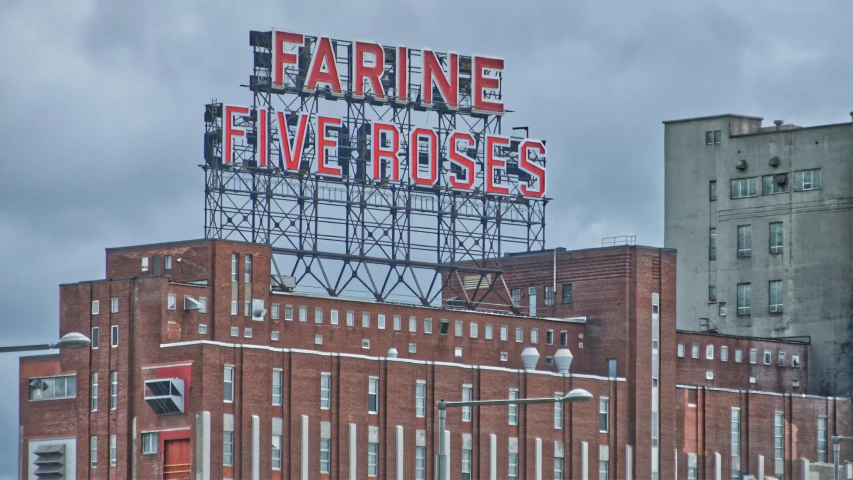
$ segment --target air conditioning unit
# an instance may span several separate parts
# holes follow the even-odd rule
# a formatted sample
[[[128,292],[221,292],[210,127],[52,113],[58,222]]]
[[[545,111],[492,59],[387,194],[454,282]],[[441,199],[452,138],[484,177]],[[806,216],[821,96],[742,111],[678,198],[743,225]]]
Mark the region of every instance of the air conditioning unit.
[[[147,379],[144,383],[145,392],[144,399],[157,415],[179,414],[184,413],[184,380],[180,378]]]
[[[184,296],[184,305],[183,309],[186,311],[197,310],[201,310],[202,306],[201,302],[188,296]]]
[[[252,299],[252,321],[263,321],[267,311],[264,307],[264,301],[260,299]]]

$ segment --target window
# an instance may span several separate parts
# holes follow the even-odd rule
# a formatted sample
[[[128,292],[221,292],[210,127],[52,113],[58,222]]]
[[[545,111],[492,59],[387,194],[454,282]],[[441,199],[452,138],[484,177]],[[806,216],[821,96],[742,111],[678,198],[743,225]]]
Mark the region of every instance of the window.
[[[508,353],[506,352],[500,352],[500,361],[503,362],[507,362],[508,360]]]
[[[536,297],[537,297],[536,292],[536,287],[531,285],[528,289],[528,300],[529,298],[528,306],[529,304],[528,311],[528,315],[532,316],[536,316],[536,304],[537,306]]]
[[[457,358],[461,358],[463,354],[463,349],[460,347],[456,347],[454,350],[455,357]]]
[[[109,459],[111,467],[115,467],[117,463],[117,435],[110,435],[109,440]]]
[[[717,295],[717,290],[715,285],[711,285],[710,287],[709,285],[709,301],[714,302],[712,301],[716,301]]]
[[[471,480],[471,468],[472,452],[470,449],[466,449],[462,448],[462,462],[461,466],[462,476],[462,480]]]
[[[820,168],[815,170],[801,171],[794,173],[794,191],[803,191],[819,189],[821,188],[821,172]]]
[[[533,344],[538,344],[538,329],[536,328],[532,328],[530,332],[530,343]]]
[[[709,193],[710,201],[716,201],[717,199],[717,184],[716,180],[714,180],[709,182]]]
[[[282,435],[272,435],[272,470],[281,470],[282,466]]]
[[[245,328],[244,331],[244,337],[247,338],[252,338],[253,334],[252,328]]]
[[[117,298],[111,298],[110,304],[111,308],[111,313],[118,313],[119,309],[119,299]]]
[[[320,380],[320,408],[323,410],[330,410],[330,400],[331,378],[331,373],[322,373]]]
[[[719,302],[718,309],[718,313],[720,317],[725,317],[727,313],[727,303],[725,302]]]
[[[207,298],[205,297],[199,297],[199,301],[200,305],[199,309],[199,313],[207,313]]]
[[[823,416],[818,416],[817,433],[817,454],[818,462],[825,463],[827,462],[827,417]]]
[[[478,325],[475,321],[470,324],[470,338],[478,338]]]
[[[425,318],[424,321],[424,333],[427,334],[432,334],[432,319],[430,318]]]
[[[96,315],[99,314],[99,301],[97,300],[93,300],[92,303],[92,307],[91,309],[92,315]]]
[[[170,270],[172,267],[172,255],[165,255],[165,259],[164,266],[166,270]]]
[[[252,267],[253,259],[252,255],[244,255],[244,283],[252,283]]]
[[[244,301],[244,316],[248,317],[251,316],[251,302],[247,300],[248,301]]]
[[[549,345],[553,345],[553,334],[554,334],[553,330],[547,330],[546,333],[546,344]]]
[[[764,365],[770,365],[771,363],[772,355],[770,351],[765,350],[763,355]]]
[[[734,199],[750,197],[754,197],[757,196],[757,177],[751,177],[753,178],[731,179],[731,198]]]
[[[554,285],[546,285],[544,288],[544,305],[549,306],[553,306],[554,304],[555,289]]]
[[[381,330],[385,330],[385,315],[383,314],[378,314],[377,317],[377,328]]]
[[[92,349],[98,349],[99,343],[99,328],[94,326],[91,330],[91,345]]]
[[[799,355],[797,354],[793,354],[792,357],[792,367],[799,367],[800,363]]]
[[[783,222],[773,222],[769,224],[770,228],[769,239],[769,250],[770,254],[783,254]]]
[[[707,345],[706,348],[706,359],[709,360],[713,360],[714,356],[714,346],[712,345]]]
[[[502,325],[500,329],[500,340],[503,341],[507,341],[508,339],[508,326],[504,325]]]
[[[717,255],[716,246],[716,228],[711,228],[709,231],[709,260],[716,260]]]
[[[147,272],[149,269],[149,260],[147,257],[143,257],[142,259],[141,257],[141,268],[142,272]]]
[[[518,404],[509,404],[508,407],[508,425],[518,425]],[[517,389],[509,389],[509,400],[515,400],[519,398],[519,393]]]
[[[117,407],[118,384],[117,371],[113,369],[110,373],[110,409],[114,411]]]
[[[757,349],[750,349],[749,356],[749,363],[752,364],[757,364]]]
[[[774,431],[774,447],[775,469],[775,473],[777,477],[781,477],[784,473],[784,419],[783,412],[775,412]]]
[[[90,464],[91,468],[97,468],[97,436],[90,436]]]
[[[239,335],[239,327],[231,327],[230,329],[230,333],[232,337],[238,337]]]
[[[560,345],[563,346],[568,346],[568,332],[564,330],[560,332]]]
[[[486,324],[485,329],[485,339],[488,340],[492,340],[493,338],[493,329],[492,324]]]
[[[735,349],[735,362],[738,363],[742,363],[743,358],[742,357],[742,350],[740,349]]]
[[[315,324],[322,324],[323,322],[323,309],[316,306],[315,311]]]
[[[233,466],[233,431],[224,431],[223,434],[223,466]]]
[[[303,323],[307,323],[307,307],[305,306],[300,306],[299,309],[299,321]]]
[[[783,367],[785,366],[786,362],[786,353],[782,351],[778,351],[778,366]]]
[[[677,356],[683,358],[685,355],[685,345],[682,341],[677,344]]]
[[[728,347],[726,346],[721,346],[720,351],[720,360],[724,362],[728,362]]]
[[[417,329],[417,318],[413,316],[412,315],[409,319],[409,332],[412,333],[416,333]]]
[[[460,320],[456,320],[455,323],[455,336],[458,337],[462,337],[463,335],[463,322]]]
[[[416,418],[425,418],[426,404],[426,384],[425,380],[418,380],[416,384]]]
[[[694,360],[699,358],[699,345],[695,343],[692,346],[691,352],[691,356]]]
[[[271,319],[275,320],[279,319],[279,305],[277,304],[271,304]]]
[[[72,375],[68,376],[60,376],[36,378],[29,379],[29,400],[50,400],[72,398],[76,397],[76,376]]]
[[[687,480],[697,480],[697,475],[698,475],[696,467],[688,467],[687,472]]]
[[[518,343],[523,343],[524,334],[523,331],[523,327],[516,327],[515,336],[515,341]]]
[[[274,341],[279,341],[279,331],[271,331],[271,340]]]
[[[763,185],[762,194],[767,195],[783,193],[787,193],[789,190],[787,179],[787,174],[780,174],[778,175],[766,175],[762,177]],[[781,184],[774,181],[774,177],[778,177],[781,181]]]
[[[293,319],[293,305],[285,305],[285,314],[284,316],[286,321],[292,321]]]
[[[775,280],[769,282],[769,289],[770,303],[769,307],[771,313],[779,313],[783,312],[783,288],[781,280]]]
[[[714,131],[706,131],[706,145],[717,145],[721,144],[721,130]]]
[[[738,315],[750,315],[751,311],[751,285],[747,283],[743,284],[738,284],[737,287],[737,311]]]
[[[156,454],[158,451],[159,438],[158,437],[158,432],[152,432],[148,433],[142,433],[142,454]]]
[[[369,312],[363,312],[362,317],[362,328],[369,328],[370,326],[370,316]]]
[[[411,353],[413,354],[417,352],[417,344],[413,343],[410,343],[409,346],[409,353]]]
[[[617,377],[617,360],[615,359],[608,359],[608,373],[610,378],[614,378]]]
[[[425,462],[426,454],[426,447],[418,446],[416,449],[415,480],[426,480],[425,472],[426,460]]]
[[[272,375],[272,405],[277,406],[282,405],[282,390],[283,372],[280,370],[273,370]]]
[[[234,375],[235,375],[233,366],[224,366],[224,402],[229,402],[229,403],[234,401]]]
[[[316,334],[314,338],[314,344],[317,345],[322,345],[323,343],[323,338],[322,334]]]
[[[562,304],[573,304],[573,284],[569,283],[570,284],[562,284]]]
[[[402,331],[401,315],[394,315],[393,318],[393,325],[394,331]]]
[[[118,332],[119,326],[117,325],[112,325],[111,328],[111,347],[115,349],[118,345]]]
[[[732,408],[731,413],[731,455],[733,459],[732,462],[732,479],[740,478],[740,462],[738,459],[740,455],[740,409],[736,408]]]
[[[378,378],[370,378],[368,388],[368,413],[378,413],[378,396],[379,382]]]
[[[368,458],[367,462],[368,466],[368,477],[376,477],[378,473],[378,449],[379,445],[375,442],[368,442]]]
[[[235,282],[239,279],[237,278],[238,272],[238,258],[239,258],[238,254],[232,254],[231,269],[231,278],[232,282]]]
[[[167,299],[167,309],[170,310],[176,310],[176,294],[168,294]]]
[[[518,307],[520,306],[521,298],[521,289],[511,289],[511,295],[512,301],[514,306]]]
[[[518,480],[518,453],[509,453],[508,458],[508,478],[511,480]]]
[[[563,480],[564,460],[563,458],[555,457],[554,460],[554,480]]]
[[[330,473],[330,446],[331,440],[327,438],[320,438],[320,474],[326,474]]]
[[[91,375],[91,411],[97,411],[98,407],[98,372],[93,372]]]
[[[751,230],[751,225],[742,225],[737,228],[738,235],[737,240],[737,257],[751,257],[751,245],[752,241]]]
[[[599,480],[608,480],[609,461],[605,460],[599,460]]]
[[[238,301],[236,300],[232,300],[231,303],[231,315],[237,315],[238,313]]]
[[[601,397],[599,403],[599,432],[605,433],[609,431],[609,399],[605,397]]]
[[[563,425],[563,408],[564,406],[562,401],[554,402],[554,429],[562,429]],[[555,395],[556,398],[559,398],[565,395],[560,392],[556,392]]]
[[[473,390],[471,385],[462,385],[462,401],[472,401],[472,394]],[[462,422],[471,422],[472,416],[472,407],[468,406],[462,406]]]

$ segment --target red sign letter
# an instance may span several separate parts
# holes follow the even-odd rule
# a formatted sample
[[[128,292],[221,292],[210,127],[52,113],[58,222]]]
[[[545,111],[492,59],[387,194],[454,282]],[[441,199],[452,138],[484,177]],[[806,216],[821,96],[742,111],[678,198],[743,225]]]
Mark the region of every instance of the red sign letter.
[[[524,196],[540,198],[544,196],[545,192],[545,169],[541,167],[536,163],[532,163],[528,157],[530,149],[538,152],[538,157],[545,157],[546,153],[545,145],[539,140],[526,139],[519,145],[519,167],[524,171],[532,175],[536,180],[538,184],[538,189],[529,189],[525,183],[521,185],[520,190]]]
[[[488,193],[503,194],[509,194],[508,188],[500,186],[495,183],[495,168],[503,168],[503,173],[499,178],[499,183],[505,183],[507,178],[505,170],[505,160],[501,159],[495,158],[495,153],[496,147],[506,147],[510,145],[510,141],[508,137],[487,135],[486,140],[486,169],[485,173],[486,185],[486,190]]]
[[[291,140],[288,125],[287,125],[284,112],[277,112],[279,133],[279,145],[284,158],[284,168],[287,170],[298,170],[302,154],[302,150],[305,140],[309,118],[309,115],[303,114],[298,114],[297,130],[295,139]]]
[[[485,91],[487,89],[495,91],[500,87],[500,81],[494,74],[488,77],[484,76],[484,69],[498,71],[502,71],[504,67],[504,62],[502,59],[474,56],[472,70],[473,80],[472,94],[473,98],[473,110],[482,112],[502,115],[504,111],[502,100],[494,101],[490,101],[486,100]]]
[[[407,76],[408,72],[408,52],[407,48],[403,46],[397,47],[395,73],[396,77],[395,94],[395,101],[401,103],[408,103],[408,80]]]
[[[262,167],[267,165],[268,153],[267,155],[268,145],[268,110],[264,109],[257,110],[258,115],[256,145],[256,160],[258,166]]]
[[[410,133],[409,150],[409,169],[411,178],[418,184],[423,185],[435,185],[437,178],[438,165],[437,158],[437,135],[433,130],[425,128],[416,128]],[[420,140],[426,139],[428,144],[427,161],[428,176],[424,178],[420,173],[421,168],[420,155],[422,150]]]
[[[397,155],[399,148],[399,132],[396,126],[388,123],[374,122],[372,132],[372,152],[373,174],[374,179],[381,179],[381,163],[384,158],[392,163],[393,181],[399,181],[399,159]],[[391,143],[390,147],[385,148],[382,144],[382,131],[391,135]]]
[[[423,49],[423,78],[422,83],[423,99],[423,103],[428,104],[432,104],[432,86],[435,84],[448,107],[454,110],[458,105],[458,54],[454,53],[449,53],[449,76],[443,71],[434,53],[431,50]]]
[[[470,133],[460,132],[453,132],[449,140],[449,147],[448,151],[449,159],[454,162],[462,168],[462,172],[454,172],[451,168],[450,173],[449,182],[455,188],[459,189],[470,190],[474,182],[474,173],[475,161],[466,154],[461,153],[458,147],[459,142],[463,144],[463,151],[475,145],[475,141],[473,137]],[[464,175],[464,181],[459,180]]]
[[[234,126],[234,115],[248,115],[249,111],[249,107],[244,107],[225,105],[224,110],[223,127],[224,131],[223,140],[223,163],[229,163],[233,161],[232,155],[233,137],[245,137],[245,128]]]
[[[326,136],[326,126],[341,126],[341,120],[337,118],[319,116],[317,123],[317,172],[321,174],[325,174],[341,176],[342,172],[340,166],[332,167],[326,166],[327,148],[337,148],[337,138],[330,138]]]
[[[279,31],[272,31],[273,41],[273,57],[272,80],[274,85],[283,85],[285,77],[284,72],[286,65],[297,65],[297,55],[292,53],[285,53],[286,49],[286,45],[294,45],[300,47],[304,46],[304,36],[301,34]]]
[[[341,95],[342,91],[335,61],[335,55],[329,38],[325,37],[319,37],[318,42],[312,57],[304,89],[311,91],[315,90],[318,84],[322,84],[330,86],[331,92],[336,95]]]
[[[354,83],[355,91],[352,93],[357,97],[363,97],[364,93],[364,79],[367,78],[370,83],[373,95],[378,99],[385,99],[385,93],[384,88],[381,82],[381,77],[384,72],[384,50],[379,44],[362,42],[355,41],[355,66]],[[369,66],[365,64],[365,53],[371,53],[374,57],[373,66]]]

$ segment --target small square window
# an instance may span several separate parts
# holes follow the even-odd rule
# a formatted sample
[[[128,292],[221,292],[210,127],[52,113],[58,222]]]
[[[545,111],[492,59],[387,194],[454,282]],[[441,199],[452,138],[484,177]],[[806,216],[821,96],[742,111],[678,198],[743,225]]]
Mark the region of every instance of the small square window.
[[[231,336],[234,337],[239,337],[239,328],[237,327],[231,327],[230,332]]]
[[[750,376],[749,379],[749,383],[752,384],[756,384],[757,382],[756,377],[754,376]]]
[[[460,347],[456,347],[455,350],[455,357],[457,358],[461,358],[462,356],[462,348]]]
[[[279,331],[271,331],[271,340],[274,341],[278,341],[279,339]]]
[[[174,294],[168,294],[168,301],[167,306],[168,310],[176,310],[176,303],[177,305],[176,299],[176,295]]]
[[[207,332],[207,326],[204,324],[199,324],[198,327],[198,333],[202,335],[206,334]]]
[[[362,348],[365,349],[370,349],[370,340],[368,339],[363,339],[362,342]]]
[[[417,345],[414,343],[410,343],[409,346],[409,353],[416,353],[417,349]]]
[[[792,387],[795,388],[799,388],[800,384],[799,380],[797,379],[793,379],[792,382]]]
[[[553,365],[553,360],[554,360],[552,356],[546,356],[545,363],[547,365]]]
[[[91,311],[93,316],[99,314],[99,301],[97,300],[93,300],[91,305],[92,305]]]
[[[323,343],[323,336],[319,334],[317,334],[316,336],[315,334],[314,344],[317,345],[322,345]]]
[[[119,309],[119,299],[117,298],[112,298],[111,301],[111,313],[118,313]]]
[[[244,331],[244,337],[247,338],[252,338],[252,329],[250,328],[245,328]]]
[[[503,362],[507,362],[508,360],[508,353],[506,352],[500,352],[500,361]]]
[[[713,372],[714,371],[709,370],[707,371],[706,372],[706,379],[709,380],[713,380],[714,377]]]

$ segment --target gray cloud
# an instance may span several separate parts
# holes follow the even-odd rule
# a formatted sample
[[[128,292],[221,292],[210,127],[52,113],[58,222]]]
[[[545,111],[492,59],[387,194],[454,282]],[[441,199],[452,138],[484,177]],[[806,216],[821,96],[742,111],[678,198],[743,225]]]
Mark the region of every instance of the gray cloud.
[[[249,97],[238,85],[246,82],[251,67],[248,30],[273,27],[436,49],[500,55],[507,60],[506,99],[513,113],[504,125],[528,125],[533,136],[548,139],[550,183],[548,243],[575,248],[597,246],[603,236],[636,234],[640,243],[661,246],[663,225],[662,120],[732,111],[809,125],[847,121],[853,102],[853,59],[849,39],[853,10],[851,2],[783,3],[766,1],[701,3],[687,2],[516,2],[505,0],[458,2],[369,1],[365,2],[257,2],[249,8],[238,2],[191,2],[33,1],[13,0],[0,7],[0,83],[4,92],[0,96],[0,213],[0,315],[6,326],[5,344],[46,342],[56,336],[58,317],[58,283],[103,277],[103,247],[200,237],[203,233],[201,152],[202,108],[213,96],[237,102]],[[5,395],[0,404],[0,475],[15,473],[17,405],[14,396]],[[15,356],[1,357],[0,378],[9,389],[18,375]]]

